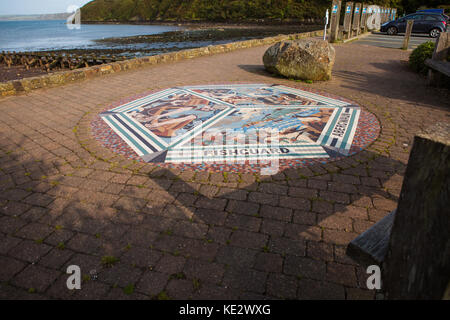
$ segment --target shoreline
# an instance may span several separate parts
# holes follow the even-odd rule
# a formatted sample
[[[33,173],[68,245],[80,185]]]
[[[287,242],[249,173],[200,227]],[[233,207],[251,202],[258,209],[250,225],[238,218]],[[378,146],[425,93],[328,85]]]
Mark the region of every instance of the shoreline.
[[[99,24],[110,25],[151,25],[174,26],[191,27],[195,28],[202,27],[200,28],[219,27],[257,27],[278,26],[309,25],[315,25],[324,23],[321,19],[308,19],[304,21],[299,20],[287,21],[282,22],[273,20],[266,20],[263,19],[255,21],[224,21],[220,22],[202,21],[124,21],[126,22],[120,21],[81,21],[81,24],[88,24],[95,25]]]
[[[316,25],[268,25],[252,26],[247,24],[238,26],[234,25],[210,24],[197,24],[195,28],[191,27],[176,31],[169,31],[156,34],[100,39],[92,41],[95,43],[91,48],[82,48],[60,49],[33,51],[26,51],[18,52],[18,54],[27,54],[32,53],[45,55],[50,54],[60,56],[92,56],[109,58],[116,57],[130,59],[146,57],[217,45],[222,45],[234,42],[250,40],[256,40],[270,37],[308,32],[320,31],[320,26]],[[10,72],[5,65],[0,64],[0,83],[5,81],[18,80],[38,74],[48,74],[54,72],[66,71],[71,69],[57,67],[48,72],[37,67],[27,70],[19,69],[14,78],[14,72]],[[17,65],[14,67],[21,67]]]

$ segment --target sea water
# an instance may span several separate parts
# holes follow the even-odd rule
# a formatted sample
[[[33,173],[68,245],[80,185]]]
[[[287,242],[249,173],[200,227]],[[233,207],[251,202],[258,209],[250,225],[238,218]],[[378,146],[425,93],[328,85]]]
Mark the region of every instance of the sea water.
[[[98,49],[105,48],[105,45],[97,44],[93,40],[115,37],[121,37],[156,34],[171,31],[179,30],[179,27],[155,25],[132,25],[110,24],[82,24],[80,29],[71,29],[67,27],[65,20],[54,20],[50,21],[0,21],[0,51],[33,51],[56,50],[81,49]]]

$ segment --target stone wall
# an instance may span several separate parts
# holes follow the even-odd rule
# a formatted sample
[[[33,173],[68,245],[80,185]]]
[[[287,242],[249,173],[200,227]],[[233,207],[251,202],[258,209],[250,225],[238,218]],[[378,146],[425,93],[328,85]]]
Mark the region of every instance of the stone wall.
[[[21,80],[17,80],[4,83],[0,83],[0,96],[9,96],[31,91],[37,89],[57,86],[110,74],[159,64],[221,53],[231,52],[235,50],[248,48],[265,45],[270,45],[280,41],[314,37],[323,35],[323,30],[303,33],[287,35],[282,35],[260,39],[255,39],[219,45],[215,45],[152,56],[133,59],[90,67],[86,68],[52,73],[43,76],[26,78]]]

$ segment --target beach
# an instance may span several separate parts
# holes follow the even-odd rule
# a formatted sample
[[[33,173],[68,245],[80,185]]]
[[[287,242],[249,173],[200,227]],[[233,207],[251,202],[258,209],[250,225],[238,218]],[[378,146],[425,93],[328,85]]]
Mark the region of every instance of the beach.
[[[45,22],[34,21],[30,23],[36,28],[40,25],[45,27],[45,32],[50,33],[53,27],[57,32],[57,36],[51,35],[47,40],[36,31],[31,35],[23,35],[29,39],[20,39],[20,33],[16,35],[15,39],[10,38],[2,39],[0,51],[34,52],[40,54],[75,55],[79,56],[88,55],[107,57],[116,57],[129,59],[138,57],[155,55],[182,50],[251,39],[257,39],[284,34],[290,34],[315,30],[319,30],[321,26],[312,24],[292,25],[275,25],[194,23],[181,24],[141,25],[97,24],[81,24],[81,30],[65,30],[66,26],[60,21]],[[0,63],[0,81],[3,82],[46,73],[46,71],[36,67],[26,70],[17,65],[14,69],[10,69]],[[30,27],[29,22],[24,22]]]

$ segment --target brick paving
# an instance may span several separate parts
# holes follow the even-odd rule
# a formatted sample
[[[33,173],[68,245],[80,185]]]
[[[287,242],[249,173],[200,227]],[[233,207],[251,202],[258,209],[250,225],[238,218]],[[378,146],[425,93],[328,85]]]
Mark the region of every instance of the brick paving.
[[[333,81],[308,85],[273,77],[260,66],[265,46],[136,70],[51,89],[38,90],[29,94],[0,99],[0,299],[327,299],[374,299],[375,293],[365,289],[365,269],[345,255],[346,244],[395,208],[414,134],[437,121],[449,121],[449,92],[426,87],[424,79],[409,71],[406,64],[408,53],[400,50],[372,47],[356,43],[336,46],[337,56]],[[296,170],[289,169],[272,176],[233,173],[225,174],[171,170],[127,160],[99,146],[88,131],[92,117],[110,104],[138,93],[182,85],[238,82],[284,84],[294,86],[309,86],[354,100],[378,117],[383,128],[379,139],[363,152],[340,161]],[[83,274],[82,290],[71,292],[66,287],[66,267],[73,264],[80,266]]]

